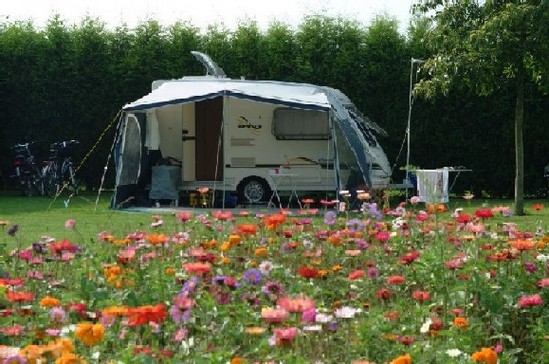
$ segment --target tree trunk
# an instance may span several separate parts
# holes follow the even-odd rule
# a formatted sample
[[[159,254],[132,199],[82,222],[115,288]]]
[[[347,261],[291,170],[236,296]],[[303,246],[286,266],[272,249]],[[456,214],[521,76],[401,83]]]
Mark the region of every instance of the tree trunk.
[[[524,109],[524,70],[522,64],[519,64],[516,79],[516,94],[515,121],[515,203],[515,215],[524,215],[524,156],[523,133]]]

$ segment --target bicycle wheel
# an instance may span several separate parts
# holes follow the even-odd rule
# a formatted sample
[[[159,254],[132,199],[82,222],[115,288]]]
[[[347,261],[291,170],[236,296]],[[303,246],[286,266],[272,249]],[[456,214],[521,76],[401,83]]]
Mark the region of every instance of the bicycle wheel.
[[[64,164],[64,175],[63,173],[65,183],[67,183],[70,188],[74,194],[74,195],[78,195],[79,189],[78,181],[75,177],[74,169],[72,163],[73,162],[67,161]]]
[[[43,173],[43,177],[44,191],[46,196],[51,197],[55,197],[58,192],[58,186],[56,172],[56,165],[52,162],[44,168]]]
[[[32,197],[33,191],[33,183],[31,178],[29,174],[25,174],[21,176],[21,182],[20,186],[21,194],[24,196],[28,197]]]
[[[44,196],[45,192],[44,185],[43,177],[39,169],[35,164],[33,167],[33,172],[32,176],[31,176],[34,189],[37,191],[40,196]]]

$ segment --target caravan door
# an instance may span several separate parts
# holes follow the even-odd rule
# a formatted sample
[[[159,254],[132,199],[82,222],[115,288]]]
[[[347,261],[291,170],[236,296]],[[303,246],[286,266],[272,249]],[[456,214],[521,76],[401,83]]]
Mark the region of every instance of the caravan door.
[[[221,181],[223,178],[223,144],[222,139],[223,107],[223,97],[218,97],[213,99],[196,102],[195,107],[195,121],[196,139],[195,144],[196,176],[196,181]]]

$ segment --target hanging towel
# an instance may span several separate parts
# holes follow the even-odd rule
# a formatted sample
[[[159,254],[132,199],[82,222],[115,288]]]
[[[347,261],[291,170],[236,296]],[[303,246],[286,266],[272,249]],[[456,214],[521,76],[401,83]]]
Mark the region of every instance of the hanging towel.
[[[155,109],[147,110],[146,129],[145,146],[150,150],[158,150],[160,145],[160,138],[158,122]]]
[[[448,181],[449,173],[445,167],[444,169],[430,170],[416,170],[417,180],[417,189],[420,202],[431,203],[446,203],[449,201],[448,190]]]

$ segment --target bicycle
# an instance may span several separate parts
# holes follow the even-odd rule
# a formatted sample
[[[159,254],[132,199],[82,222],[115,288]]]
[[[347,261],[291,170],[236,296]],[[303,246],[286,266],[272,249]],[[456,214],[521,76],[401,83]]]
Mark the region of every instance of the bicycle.
[[[44,187],[42,175],[39,167],[37,166],[35,157],[32,154],[30,150],[30,145],[34,144],[34,142],[28,142],[26,143],[13,145],[10,149],[14,151],[14,170],[15,174],[10,177],[17,179],[16,180],[22,195],[30,197],[36,192],[40,195],[44,195]]]
[[[50,145],[50,155],[44,166],[42,171],[44,183],[44,190],[46,195],[50,197],[56,197],[65,187],[69,187],[74,195],[77,195],[79,190],[79,185],[77,180],[75,177],[75,169],[72,160],[71,152],[74,145],[79,144],[79,141],[75,140],[68,140],[54,143]]]

